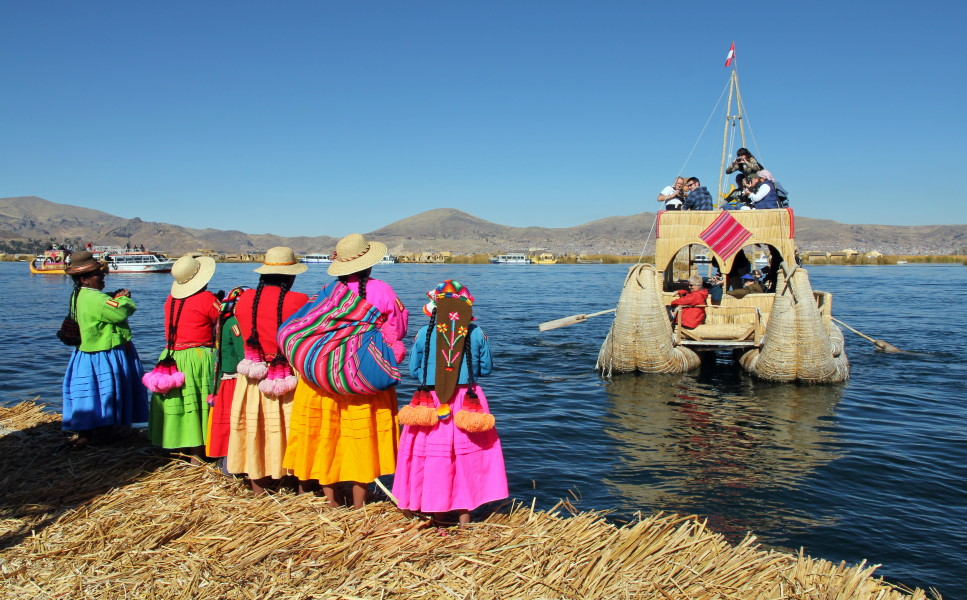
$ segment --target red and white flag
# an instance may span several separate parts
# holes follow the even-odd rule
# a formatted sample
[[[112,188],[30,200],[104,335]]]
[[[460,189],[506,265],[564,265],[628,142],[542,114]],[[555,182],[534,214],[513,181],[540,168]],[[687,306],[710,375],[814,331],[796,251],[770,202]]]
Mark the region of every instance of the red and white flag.
[[[728,68],[731,64],[735,56],[735,45],[733,40],[725,62],[725,67]]]

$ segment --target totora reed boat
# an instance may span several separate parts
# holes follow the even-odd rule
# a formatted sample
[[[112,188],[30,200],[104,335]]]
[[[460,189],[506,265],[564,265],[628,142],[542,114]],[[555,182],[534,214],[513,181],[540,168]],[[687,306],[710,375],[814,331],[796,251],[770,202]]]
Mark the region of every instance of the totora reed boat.
[[[757,377],[768,381],[821,383],[842,382],[850,376],[842,332],[832,319],[832,294],[812,289],[807,271],[799,267],[796,258],[794,213],[790,208],[752,210],[710,210],[660,211],[656,218],[655,264],[635,264],[628,271],[610,329],[598,353],[597,368],[605,374],[625,372],[679,373],[699,367],[701,352],[731,351],[744,370]],[[742,277],[768,260],[763,290],[737,297],[723,292],[718,303],[710,298],[700,307],[705,313],[705,321],[691,329],[682,324],[682,308],[671,307],[685,278],[699,274],[700,265],[726,275],[723,289],[742,290]],[[724,172],[730,126],[739,125],[744,143],[741,98],[736,71],[732,71],[726,118],[726,138],[722,151],[722,168]],[[737,114],[731,114],[733,96],[736,100]],[[723,195],[719,174],[719,198]]]

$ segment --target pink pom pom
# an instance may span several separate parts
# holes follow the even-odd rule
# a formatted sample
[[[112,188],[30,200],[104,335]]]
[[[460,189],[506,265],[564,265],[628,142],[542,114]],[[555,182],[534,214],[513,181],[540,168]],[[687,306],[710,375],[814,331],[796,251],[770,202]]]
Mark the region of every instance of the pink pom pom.
[[[208,394],[206,400],[208,406],[213,407],[215,404],[215,396],[212,394]]]
[[[179,388],[184,386],[186,379],[185,374],[179,371],[174,371],[171,375],[171,388]]]

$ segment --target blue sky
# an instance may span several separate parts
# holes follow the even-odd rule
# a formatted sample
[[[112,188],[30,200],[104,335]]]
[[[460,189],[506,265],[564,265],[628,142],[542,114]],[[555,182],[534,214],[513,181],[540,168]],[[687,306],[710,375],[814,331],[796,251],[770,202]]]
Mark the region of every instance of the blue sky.
[[[715,192],[721,151],[724,102],[714,109],[729,80],[724,58],[733,39],[748,122],[747,145],[789,190],[797,214],[849,223],[946,224],[967,222],[963,188],[967,54],[961,40],[967,16],[963,3],[932,2],[688,3],[537,1],[357,1],[47,2],[5,2],[0,50],[3,79],[0,197],[31,195],[144,220],[281,235],[340,235],[373,229],[432,208],[453,207],[505,225],[567,227],[606,217],[656,210],[656,193],[678,173],[697,176]]]

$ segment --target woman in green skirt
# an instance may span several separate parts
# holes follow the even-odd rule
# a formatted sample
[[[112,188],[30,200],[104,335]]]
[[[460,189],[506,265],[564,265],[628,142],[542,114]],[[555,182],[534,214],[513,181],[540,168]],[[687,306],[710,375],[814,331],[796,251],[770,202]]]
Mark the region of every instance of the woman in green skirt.
[[[214,332],[220,309],[220,301],[206,288],[215,270],[215,261],[208,257],[195,257],[186,254],[175,262],[171,271],[174,281],[165,304],[165,322],[166,346],[155,369],[144,376],[144,383],[152,393],[148,429],[152,444],[170,449],[177,449],[192,456],[192,462],[199,462],[204,455],[209,407],[207,398],[212,388]]]

